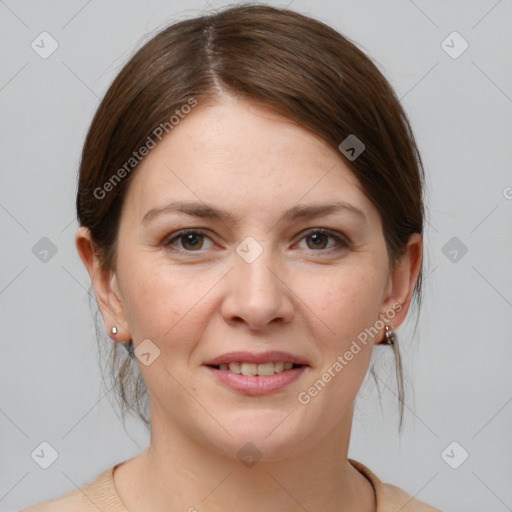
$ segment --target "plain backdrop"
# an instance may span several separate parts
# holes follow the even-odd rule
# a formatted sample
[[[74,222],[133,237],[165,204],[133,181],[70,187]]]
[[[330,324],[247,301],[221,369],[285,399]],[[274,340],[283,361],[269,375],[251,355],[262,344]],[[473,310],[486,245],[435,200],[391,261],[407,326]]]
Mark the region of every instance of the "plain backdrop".
[[[445,1],[408,0],[376,1],[296,0],[288,4],[293,9],[325,21],[348,37],[371,57],[396,90],[410,118],[427,171],[429,216],[425,236],[425,301],[416,336],[412,338],[413,319],[398,329],[407,379],[404,433],[398,437],[398,402],[390,348],[376,347],[373,356],[381,380],[382,402],[368,374],[357,400],[349,456],[365,464],[381,478],[446,511],[504,511],[512,509],[512,314],[512,175],[511,171],[512,111],[512,4],[511,0]],[[62,495],[88,482],[109,466],[133,456],[146,447],[150,436],[138,421],[128,418],[125,429],[101,380],[92,315],[88,299],[89,279],[74,246],[76,176],[81,148],[92,116],[112,79],[147,36],[171,23],[229,3],[194,1],[32,1],[0,0],[0,137],[1,159],[0,214],[1,237],[0,270],[0,511],[7,512]],[[46,469],[41,468],[33,454],[42,449],[55,450],[57,459]],[[58,48],[44,59],[41,53],[52,51],[52,44]],[[282,8],[287,3],[267,2]]]

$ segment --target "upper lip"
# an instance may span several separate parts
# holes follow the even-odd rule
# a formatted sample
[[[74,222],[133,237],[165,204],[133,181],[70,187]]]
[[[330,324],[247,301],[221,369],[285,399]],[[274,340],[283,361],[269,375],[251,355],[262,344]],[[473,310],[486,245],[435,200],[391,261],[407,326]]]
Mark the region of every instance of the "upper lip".
[[[204,363],[206,365],[213,365],[228,364],[234,362],[246,362],[259,364],[269,362],[289,362],[300,365],[308,365],[307,360],[303,358],[293,354],[281,351],[269,351],[258,353],[243,351],[236,351],[234,352],[226,353],[212,359]]]

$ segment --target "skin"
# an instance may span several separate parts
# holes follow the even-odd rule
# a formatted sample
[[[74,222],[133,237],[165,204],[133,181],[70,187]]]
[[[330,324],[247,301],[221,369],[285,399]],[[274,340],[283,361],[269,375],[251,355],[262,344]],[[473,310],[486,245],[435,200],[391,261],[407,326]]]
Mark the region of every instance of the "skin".
[[[298,393],[307,389],[348,349],[359,333],[373,324],[396,303],[402,307],[390,323],[396,329],[405,319],[421,262],[421,235],[412,234],[405,255],[391,273],[379,214],[340,154],[317,136],[294,123],[251,102],[224,96],[216,105],[199,105],[141,162],[128,189],[121,216],[115,272],[104,271],[93,253],[89,231],[81,226],[76,233],[76,244],[81,258],[90,275],[108,334],[117,342],[132,339],[135,347],[148,338],[161,352],[148,367],[137,361],[150,395],[151,441],[149,448],[118,466],[114,474],[115,486],[128,511],[208,510],[281,511],[375,511],[374,487],[346,461],[355,399],[369,365],[373,346],[385,338],[382,328],[306,406],[298,402]],[[245,396],[219,383],[203,365],[209,359],[234,350],[257,352],[279,349],[304,357],[310,365],[299,379],[280,390],[263,396]],[[160,215],[145,223],[141,220],[145,213],[171,201],[184,200],[210,204],[233,214],[236,224],[178,213]],[[342,199],[364,212],[365,222],[349,212],[336,212],[316,218],[278,221],[285,211],[299,204],[321,204]],[[238,245],[251,235],[264,251],[254,262],[248,263],[235,252]],[[263,456],[253,467],[246,467],[236,455],[247,442],[252,442]],[[174,251],[164,245],[174,233],[187,228],[202,229],[206,235],[173,240]],[[305,232],[313,228],[325,228],[349,242],[346,247],[329,236]],[[119,333],[110,335],[111,326],[116,325]]]

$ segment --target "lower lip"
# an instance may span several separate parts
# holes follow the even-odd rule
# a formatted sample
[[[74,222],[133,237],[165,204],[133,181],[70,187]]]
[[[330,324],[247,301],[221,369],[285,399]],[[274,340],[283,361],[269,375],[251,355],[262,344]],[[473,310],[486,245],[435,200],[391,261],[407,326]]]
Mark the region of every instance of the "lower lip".
[[[281,389],[299,378],[307,368],[307,366],[303,366],[284,371],[267,376],[247,376],[231,372],[228,370],[222,370],[207,366],[205,367],[222,383],[234,390],[249,395],[259,395],[268,394]]]

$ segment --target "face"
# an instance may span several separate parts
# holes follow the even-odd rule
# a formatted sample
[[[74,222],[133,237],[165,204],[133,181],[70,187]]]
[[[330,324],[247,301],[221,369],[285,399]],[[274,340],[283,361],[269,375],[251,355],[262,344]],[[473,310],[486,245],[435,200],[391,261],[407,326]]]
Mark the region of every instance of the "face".
[[[125,198],[118,237],[118,252],[110,302],[117,318],[121,318],[136,348],[144,341],[148,364],[137,362],[150,394],[152,430],[171,431],[216,450],[235,455],[246,442],[253,442],[268,459],[311,447],[339,434],[350,422],[353,402],[366,372],[374,344],[381,341],[384,332],[379,317],[410,292],[410,284],[394,287],[380,217],[341,156],[316,136],[288,120],[248,102],[230,99],[220,105],[196,107],[138,166]],[[377,325],[378,333],[363,343],[365,329]],[[403,310],[390,324],[398,326]]]

